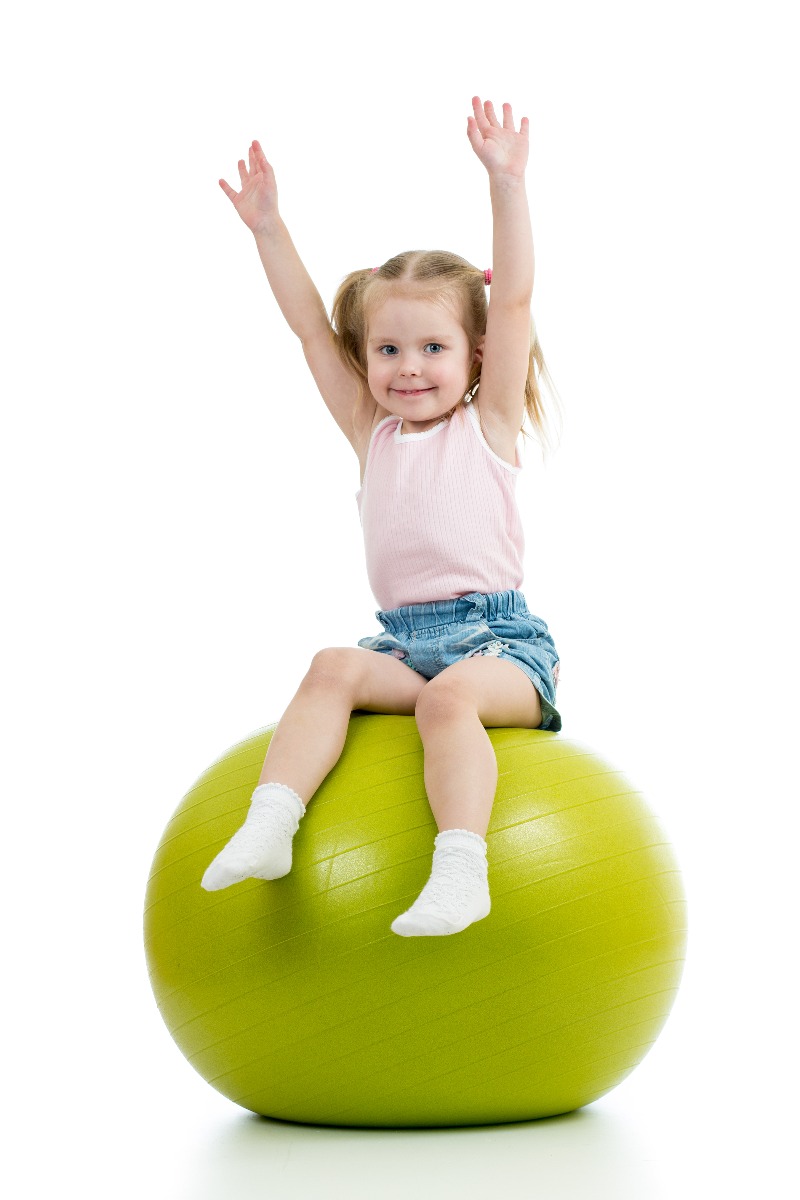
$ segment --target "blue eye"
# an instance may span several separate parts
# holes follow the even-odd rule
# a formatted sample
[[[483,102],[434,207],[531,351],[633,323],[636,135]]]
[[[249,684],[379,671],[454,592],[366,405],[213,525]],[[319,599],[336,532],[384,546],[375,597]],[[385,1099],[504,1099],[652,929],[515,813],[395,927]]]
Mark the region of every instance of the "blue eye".
[[[433,342],[427,344],[425,348],[427,350],[433,349],[433,353],[437,353],[443,350],[443,346],[438,343]]]
[[[391,352],[384,356],[392,356],[397,351],[397,347],[388,344],[379,347],[379,353],[384,355],[384,352]]]

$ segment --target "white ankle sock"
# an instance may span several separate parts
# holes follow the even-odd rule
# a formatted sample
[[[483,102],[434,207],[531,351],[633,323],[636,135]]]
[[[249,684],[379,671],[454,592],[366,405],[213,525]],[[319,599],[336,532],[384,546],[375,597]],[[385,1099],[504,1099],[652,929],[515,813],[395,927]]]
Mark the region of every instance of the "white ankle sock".
[[[411,908],[396,918],[391,926],[393,931],[403,936],[432,936],[458,933],[489,914],[491,905],[488,886],[487,847],[485,840],[479,834],[466,830],[457,829],[443,831],[437,835],[430,878]]]
[[[289,873],[292,863],[292,839],[305,812],[305,807],[300,797],[287,785],[271,782],[256,786],[244,825],[238,830],[206,870],[200,885],[207,891],[219,890],[248,878],[277,879]]]

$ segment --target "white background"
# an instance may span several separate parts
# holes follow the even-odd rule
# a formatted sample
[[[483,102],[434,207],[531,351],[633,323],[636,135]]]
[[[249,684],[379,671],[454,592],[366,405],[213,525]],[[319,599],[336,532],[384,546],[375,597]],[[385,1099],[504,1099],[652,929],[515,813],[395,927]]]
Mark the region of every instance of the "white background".
[[[4,1130],[21,1166],[14,1196],[82,1195],[207,1200],[316,1196],[607,1197],[622,1200],[737,1194],[789,1195],[796,1184],[788,1144],[797,1048],[790,973],[796,953],[796,597],[792,597],[798,303],[797,56],[788,3],[480,3],[194,4],[165,0],[118,4],[19,5],[5,18],[0,82],[3,92],[3,587],[5,991]],[[645,790],[670,831],[685,872],[693,931],[683,989],[657,1046],[621,1087],[582,1113],[558,1121],[468,1131],[336,1131],[255,1121],[218,1095],[187,1066],[165,1030],[150,993],[141,941],[141,905],[151,858],[170,813],[197,776],[229,745],[281,716],[315,650],[377,633],[357,514],[358,461],[325,409],[271,296],[251,237],[216,181],[238,185],[237,161],[258,137],[276,170],[283,214],[327,304],[344,273],[416,246],[451,248],[483,267],[492,261],[487,179],[465,136],[474,92],[531,118],[529,186],[537,262],[533,315],[565,411],[561,449],[543,467],[530,447],[519,493],[528,539],[525,597],[549,624],[561,653],[564,729],[613,759]]]

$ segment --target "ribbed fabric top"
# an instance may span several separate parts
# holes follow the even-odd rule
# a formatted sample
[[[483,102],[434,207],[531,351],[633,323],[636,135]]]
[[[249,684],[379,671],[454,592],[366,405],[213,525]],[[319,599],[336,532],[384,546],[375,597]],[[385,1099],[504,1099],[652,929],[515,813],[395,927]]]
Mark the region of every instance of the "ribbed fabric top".
[[[402,417],[388,416],[377,425],[371,437],[362,487],[356,495],[364,537],[368,578],[379,609],[388,610],[411,604],[456,598],[471,592],[489,593],[520,588],[523,581],[524,534],[515,495],[516,477],[522,468],[518,446],[516,467],[505,462],[487,445],[474,404],[460,404],[451,417],[423,433],[401,434]]]

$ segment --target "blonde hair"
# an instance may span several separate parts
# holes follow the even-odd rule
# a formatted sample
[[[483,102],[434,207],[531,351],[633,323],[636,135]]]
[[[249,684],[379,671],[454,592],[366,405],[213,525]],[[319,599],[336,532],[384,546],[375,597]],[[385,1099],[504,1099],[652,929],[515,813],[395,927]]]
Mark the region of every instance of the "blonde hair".
[[[378,268],[357,270],[347,275],[337,290],[331,316],[335,344],[343,364],[354,374],[359,386],[359,396],[362,401],[368,388],[366,350],[368,319],[371,311],[390,295],[409,294],[442,303],[452,308],[462,325],[473,353],[486,332],[488,307],[484,272],[457,255],[446,251],[408,251],[393,257]],[[545,363],[534,322],[532,317],[529,367],[525,387],[525,411],[544,450],[555,443],[551,414],[545,412],[540,385],[544,382],[553,399],[555,415],[559,413],[558,395]],[[479,382],[481,369],[480,361],[471,366],[465,395]],[[522,434],[527,437],[523,418]]]

